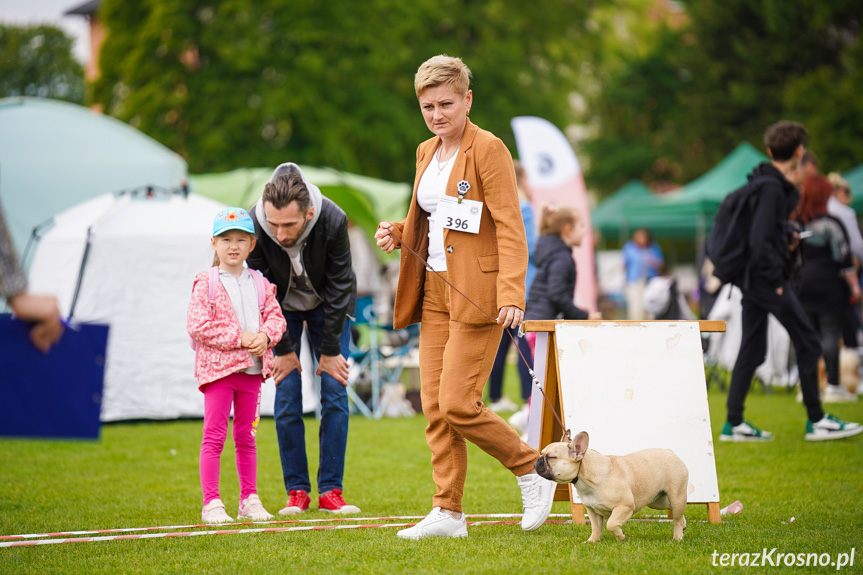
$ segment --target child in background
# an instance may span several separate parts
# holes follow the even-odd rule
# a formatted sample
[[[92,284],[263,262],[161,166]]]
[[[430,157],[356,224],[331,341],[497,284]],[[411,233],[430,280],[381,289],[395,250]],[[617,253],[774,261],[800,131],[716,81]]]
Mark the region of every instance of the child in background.
[[[534,253],[534,261],[538,270],[530,290],[526,306],[524,320],[551,320],[560,318],[568,320],[585,319],[601,320],[601,312],[589,312],[576,307],[573,300],[576,284],[576,267],[572,252],[572,248],[581,244],[585,231],[585,227],[578,209],[567,206],[554,207],[544,206],[540,228],[540,235]]]
[[[256,243],[253,223],[247,212],[240,208],[229,208],[218,213],[214,222],[212,242],[216,254],[214,265],[218,267],[219,284],[210,292],[210,278],[216,276],[207,271],[197,274],[187,316],[187,331],[197,345],[195,372],[205,403],[202,447],[200,454],[200,478],[203,495],[202,521],[206,523],[224,523],[234,521],[227,513],[219,495],[220,456],[224,445],[232,404],[234,409],[233,434],[241,494],[237,519],[260,521],[274,518],[262,506],[256,487],[257,463],[255,438],[259,415],[261,383],[271,374],[274,361],[273,347],[281,338],[287,326],[276,298],[276,288],[259,274],[256,280],[244,263]],[[266,293],[263,309],[258,306],[258,286],[264,286]]]

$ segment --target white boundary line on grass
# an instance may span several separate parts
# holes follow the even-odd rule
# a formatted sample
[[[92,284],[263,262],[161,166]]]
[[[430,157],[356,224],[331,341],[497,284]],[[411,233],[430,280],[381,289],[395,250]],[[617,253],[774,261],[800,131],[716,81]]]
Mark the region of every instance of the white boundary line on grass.
[[[127,528],[120,528],[78,531],[66,531],[26,534],[0,536],[0,541],[7,540],[30,539],[74,535],[90,535],[112,533],[126,533],[144,531],[154,531],[199,528],[206,527],[212,528],[216,526],[223,527],[254,525],[268,525],[341,522],[382,521],[399,521],[421,519],[425,516],[380,516],[382,517],[338,518],[328,518],[306,519],[254,522],[240,522],[217,524],[197,524]],[[508,518],[521,517],[521,514],[500,514],[467,514],[466,518]],[[559,513],[552,513],[548,517],[571,517],[571,514]]]
[[[243,534],[269,533],[328,530],[404,527],[410,527],[415,523],[393,523],[389,524],[328,525],[302,526],[275,528],[251,529],[235,529],[208,531],[162,533],[152,533],[132,535],[122,535],[91,537],[43,539],[28,541],[14,541],[0,543],[0,548],[5,547],[32,546],[53,544],[98,542],[116,540],[187,537],[208,535]],[[467,522],[471,526],[504,525],[513,525],[520,522],[515,520],[508,521],[483,521]],[[560,520],[553,520],[546,523],[567,523],[570,521]]]

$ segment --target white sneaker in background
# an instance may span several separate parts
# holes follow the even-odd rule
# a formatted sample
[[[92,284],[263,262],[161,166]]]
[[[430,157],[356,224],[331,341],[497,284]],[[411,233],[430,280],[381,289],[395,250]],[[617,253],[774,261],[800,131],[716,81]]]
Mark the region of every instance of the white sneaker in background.
[[[415,540],[428,537],[468,537],[466,519],[464,513],[461,514],[461,519],[455,519],[450,515],[441,511],[441,507],[435,507],[427,516],[418,523],[412,527],[398,531],[397,536],[401,538]]]
[[[535,473],[531,473],[517,478],[518,484],[522,491],[523,511],[521,526],[524,531],[532,531],[538,529],[547,519],[551,510],[557,485],[557,483],[546,479]]]
[[[491,410],[495,412],[512,411],[517,411],[520,407],[507,397],[504,396],[499,399],[488,406]]]
[[[827,385],[823,394],[822,399],[822,403],[849,403],[858,401],[856,395],[849,392],[843,387],[835,385]]]
[[[267,511],[263,506],[258,495],[256,494],[252,494],[240,503],[238,513],[238,519],[247,519],[253,521],[268,521],[274,519],[274,516]]]
[[[235,520],[226,514],[224,503],[219,499],[214,499],[202,508],[202,521],[205,523],[212,524],[229,523]]]
[[[508,423],[521,434],[525,432],[527,429],[529,413],[529,408],[526,403],[520,410],[515,413],[509,418]]]

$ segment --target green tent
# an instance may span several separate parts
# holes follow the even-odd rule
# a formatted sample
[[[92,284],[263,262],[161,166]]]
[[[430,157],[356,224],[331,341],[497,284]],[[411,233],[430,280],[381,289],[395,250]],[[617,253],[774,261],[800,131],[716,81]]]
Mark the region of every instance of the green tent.
[[[632,230],[643,227],[649,229],[656,238],[689,239],[703,235],[711,226],[719,205],[726,195],[746,182],[746,177],[756,165],[769,159],[745,141],[712,169],[676,191],[661,195],[650,194],[641,182],[631,181],[597,206],[592,215],[592,226],[608,237],[628,238]]]
[[[745,183],[748,175],[754,167],[769,159],[745,141],[712,169],[678,190],[667,194],[633,198],[624,205],[620,222],[631,230],[641,227],[648,228],[654,236],[674,238],[701,238],[711,227],[720,203],[731,192]]]
[[[852,198],[852,206],[857,214],[863,213],[863,164],[862,164],[844,173],[843,176],[848,182],[851,188]]]
[[[652,196],[649,188],[639,180],[631,180],[599,204],[591,213],[591,225],[594,230],[598,230],[604,236],[610,239],[619,236],[622,241],[630,235],[630,231],[626,225],[621,223],[621,215],[626,204],[634,198]]]
[[[319,187],[324,194],[343,209],[354,224],[359,226],[372,237],[380,220],[400,221],[406,216],[409,201],[412,191],[408,184],[391,182],[343,172],[332,169],[300,166],[306,178]],[[191,175],[192,191],[233,206],[249,208],[257,202],[272,174],[272,168],[243,168],[223,173]]]

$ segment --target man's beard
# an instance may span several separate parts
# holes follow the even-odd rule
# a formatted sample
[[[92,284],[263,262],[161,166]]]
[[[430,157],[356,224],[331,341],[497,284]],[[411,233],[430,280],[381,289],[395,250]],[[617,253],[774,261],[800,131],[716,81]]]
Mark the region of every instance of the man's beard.
[[[309,222],[307,219],[303,225],[303,226],[294,239],[283,242],[280,242],[281,247],[290,248],[295,246],[300,238],[304,235],[305,229]]]

